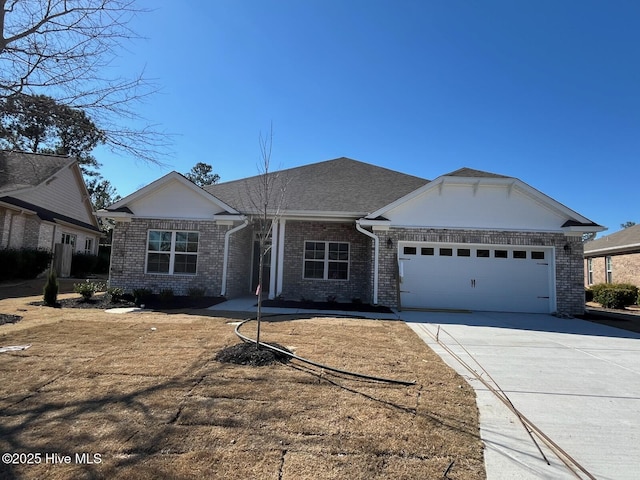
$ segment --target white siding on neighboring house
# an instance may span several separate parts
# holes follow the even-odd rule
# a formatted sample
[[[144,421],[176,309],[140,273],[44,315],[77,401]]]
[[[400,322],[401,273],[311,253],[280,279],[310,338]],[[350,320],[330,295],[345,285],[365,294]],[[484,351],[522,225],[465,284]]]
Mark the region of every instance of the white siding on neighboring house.
[[[52,180],[48,184],[42,184],[29,191],[14,194],[15,198],[37,205],[52,211],[58,213],[68,216],[89,224],[95,224],[95,220],[86,203],[84,196],[85,192],[81,188],[73,168],[64,168],[55,174]]]

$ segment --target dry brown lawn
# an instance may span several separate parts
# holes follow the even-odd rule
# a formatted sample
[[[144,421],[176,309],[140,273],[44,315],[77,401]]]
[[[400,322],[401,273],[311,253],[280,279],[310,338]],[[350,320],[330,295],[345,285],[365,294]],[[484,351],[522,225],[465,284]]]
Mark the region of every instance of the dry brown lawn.
[[[466,382],[444,363],[402,322],[337,318],[273,318],[263,324],[262,339],[287,346],[301,356],[333,366],[367,374],[417,381],[410,387],[340,377],[296,362],[259,368],[218,363],[214,358],[219,349],[237,343],[230,317],[207,316],[210,312],[108,314],[100,310],[58,309],[28,305],[41,297],[0,299],[0,313],[24,316],[20,323],[0,325],[0,346],[32,344],[27,351],[0,353],[0,452],[42,453],[40,465],[0,465],[0,478],[39,479],[205,479],[375,479],[485,479],[475,394]],[[100,463],[78,464],[74,454],[100,454]],[[72,455],[72,464],[52,464],[53,454]],[[242,332],[251,335],[256,325],[250,322]]]

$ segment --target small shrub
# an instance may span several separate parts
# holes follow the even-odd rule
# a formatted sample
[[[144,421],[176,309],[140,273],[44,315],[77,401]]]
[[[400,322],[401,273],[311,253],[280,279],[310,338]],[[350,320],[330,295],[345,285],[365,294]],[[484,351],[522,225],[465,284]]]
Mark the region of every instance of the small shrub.
[[[57,303],[57,298],[59,286],[56,274],[54,270],[51,270],[46,283],[44,287],[43,295],[43,299],[46,305],[51,306],[55,306]]]
[[[190,287],[188,290],[188,296],[194,298],[200,298],[205,296],[205,289],[201,287]]]
[[[83,278],[90,274],[95,272],[96,266],[98,262],[98,256],[80,253],[75,253],[72,257],[71,269],[70,270],[70,275],[75,278]]]
[[[174,294],[173,290],[169,288],[170,289],[162,289],[159,294],[159,298],[162,303],[166,303],[170,302],[173,298]]]
[[[107,295],[109,296],[110,300],[112,303],[116,303],[123,299],[124,291],[122,288],[116,287],[110,287],[108,288],[107,289]]]
[[[105,287],[102,283],[98,282],[94,282],[87,279],[85,282],[74,284],[74,292],[81,294],[85,301],[89,300],[97,291],[103,291]]]
[[[337,296],[335,295],[328,295],[326,299],[327,303],[337,303]]]
[[[586,302],[590,302],[593,301],[594,295],[593,290],[589,289],[585,289],[585,300]]]
[[[601,305],[605,308],[622,309],[627,306],[636,303],[638,299],[638,289],[636,286],[629,284],[599,284],[591,287],[593,294],[593,300]]]
[[[138,305],[147,299],[152,295],[152,291],[150,289],[146,288],[136,288],[138,289],[133,289],[132,293],[133,295],[134,303]]]

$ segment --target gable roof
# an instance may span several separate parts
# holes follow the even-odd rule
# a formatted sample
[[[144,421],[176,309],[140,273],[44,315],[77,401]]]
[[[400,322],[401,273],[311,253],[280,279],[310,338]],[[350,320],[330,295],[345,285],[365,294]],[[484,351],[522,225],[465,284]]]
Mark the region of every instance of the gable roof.
[[[104,210],[117,213],[133,214],[129,207],[132,203],[154,193],[159,191],[167,185],[173,182],[177,182],[189,191],[193,192],[207,201],[216,205],[227,213],[232,214],[239,214],[234,208],[223,201],[197,185],[178,172],[173,171],[169,173],[131,194],[119,200]]]
[[[4,194],[15,191],[37,186],[49,179],[58,171],[74,162],[74,160],[66,156],[53,155],[15,151],[8,151],[2,150],[0,153],[0,193]]]
[[[629,253],[635,251],[640,251],[640,225],[635,225],[595,240],[589,241],[584,244],[584,252],[585,256],[597,256],[598,254],[615,253]]]
[[[284,190],[281,209],[290,214],[342,214],[350,216],[362,216],[378,209],[428,183],[428,180],[344,157],[312,164],[268,173],[266,178],[270,183],[273,194],[270,204],[277,207],[279,194]],[[261,191],[261,182],[265,180],[262,174],[244,179],[206,186],[205,190],[241,212],[255,213],[256,193]]]

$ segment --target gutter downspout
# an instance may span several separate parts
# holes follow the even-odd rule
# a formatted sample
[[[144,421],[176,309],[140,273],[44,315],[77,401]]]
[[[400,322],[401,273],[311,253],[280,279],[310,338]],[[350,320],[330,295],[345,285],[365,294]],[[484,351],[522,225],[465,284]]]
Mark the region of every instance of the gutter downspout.
[[[226,294],[227,272],[228,266],[229,240],[231,235],[232,234],[246,227],[250,223],[246,218],[242,224],[229,230],[225,233],[224,242],[223,264],[222,281],[221,293],[220,295],[224,297]]]
[[[360,224],[360,220],[356,220],[356,229],[360,232],[374,240],[374,267],[373,290],[373,304],[376,305],[378,304],[378,282],[379,260],[379,237],[371,232],[363,228]]]

